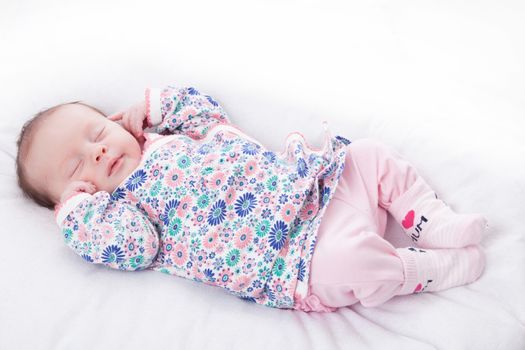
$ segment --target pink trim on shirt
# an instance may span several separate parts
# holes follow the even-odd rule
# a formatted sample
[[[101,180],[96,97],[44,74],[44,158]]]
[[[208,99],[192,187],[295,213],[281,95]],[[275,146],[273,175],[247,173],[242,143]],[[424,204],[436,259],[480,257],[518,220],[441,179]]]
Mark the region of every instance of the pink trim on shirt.
[[[74,193],[68,197],[63,201],[55,206],[54,215],[56,221],[56,219],[58,214],[64,205],[74,197],[78,195],[86,193],[87,192],[78,192]]]
[[[148,127],[151,127],[152,125],[150,117],[150,88],[146,88],[145,93],[145,110]]]

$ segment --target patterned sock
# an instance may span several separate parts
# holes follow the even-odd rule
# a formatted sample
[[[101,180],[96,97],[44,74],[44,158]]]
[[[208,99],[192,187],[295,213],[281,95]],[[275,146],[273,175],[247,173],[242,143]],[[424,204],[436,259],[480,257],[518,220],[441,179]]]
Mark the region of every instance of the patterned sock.
[[[405,274],[405,282],[401,290],[398,294],[403,295],[415,293],[439,291],[467,284],[477,280],[483,271],[485,264],[485,258],[480,246],[469,246],[465,248],[451,249],[429,249],[425,250],[417,248],[398,248],[397,251],[403,261]]]
[[[479,214],[456,214],[441,200],[437,196],[422,179],[418,178],[408,191],[393,201],[388,210],[401,225],[406,233],[419,247],[428,248],[459,248],[480,243],[483,233],[487,227],[487,220]]]

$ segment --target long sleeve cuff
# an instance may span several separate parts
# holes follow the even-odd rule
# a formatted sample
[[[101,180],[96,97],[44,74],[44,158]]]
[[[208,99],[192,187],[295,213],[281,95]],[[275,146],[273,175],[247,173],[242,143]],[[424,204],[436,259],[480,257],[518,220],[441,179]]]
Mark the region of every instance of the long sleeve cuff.
[[[60,227],[67,216],[67,215],[73,211],[75,207],[79,205],[82,201],[88,198],[93,195],[86,193],[77,193],[69,198],[64,202],[55,207],[55,220]]]
[[[152,88],[148,88],[145,92],[146,114],[147,118],[148,126],[156,126],[162,122],[161,107],[160,103],[161,91],[160,89]]]

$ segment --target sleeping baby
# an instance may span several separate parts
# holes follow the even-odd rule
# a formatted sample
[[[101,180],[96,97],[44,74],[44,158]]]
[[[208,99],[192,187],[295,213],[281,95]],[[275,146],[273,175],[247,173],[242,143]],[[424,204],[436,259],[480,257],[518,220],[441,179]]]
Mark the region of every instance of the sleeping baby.
[[[343,136],[332,137],[325,124],[325,141],[322,149],[312,149],[300,133],[289,134],[283,153],[274,152],[232,124],[224,110],[213,98],[193,88],[169,86],[161,89],[146,89],[144,100],[125,111],[107,116],[96,108],[80,102],[60,104],[39,113],[25,124],[18,139],[17,172],[19,184],[25,194],[40,205],[53,209],[65,243],[87,262],[130,271],[150,269],[219,287],[245,300],[271,307],[324,312],[359,303],[367,307],[377,306],[396,296],[439,291],[473,282],[481,275],[486,261],[479,245],[487,223],[481,214],[456,214],[436,194],[409,163],[393,150],[374,140],[367,139],[351,142]],[[414,243],[415,247],[396,248],[384,238],[388,211]]]

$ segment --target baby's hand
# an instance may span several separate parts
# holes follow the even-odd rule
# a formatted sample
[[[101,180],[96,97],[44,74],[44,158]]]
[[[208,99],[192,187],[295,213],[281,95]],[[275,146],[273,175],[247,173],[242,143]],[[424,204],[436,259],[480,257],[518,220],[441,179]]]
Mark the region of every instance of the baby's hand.
[[[83,192],[91,194],[97,192],[96,187],[95,185],[90,182],[82,181],[73,181],[67,186],[66,187],[62,194],[60,199],[60,203],[62,203],[68,199],[75,194]]]
[[[138,138],[143,135],[143,129],[147,126],[145,121],[146,117],[146,111],[145,102],[140,102],[127,110],[108,116],[108,119],[115,121],[120,121],[121,125],[128,131],[133,134]]]

